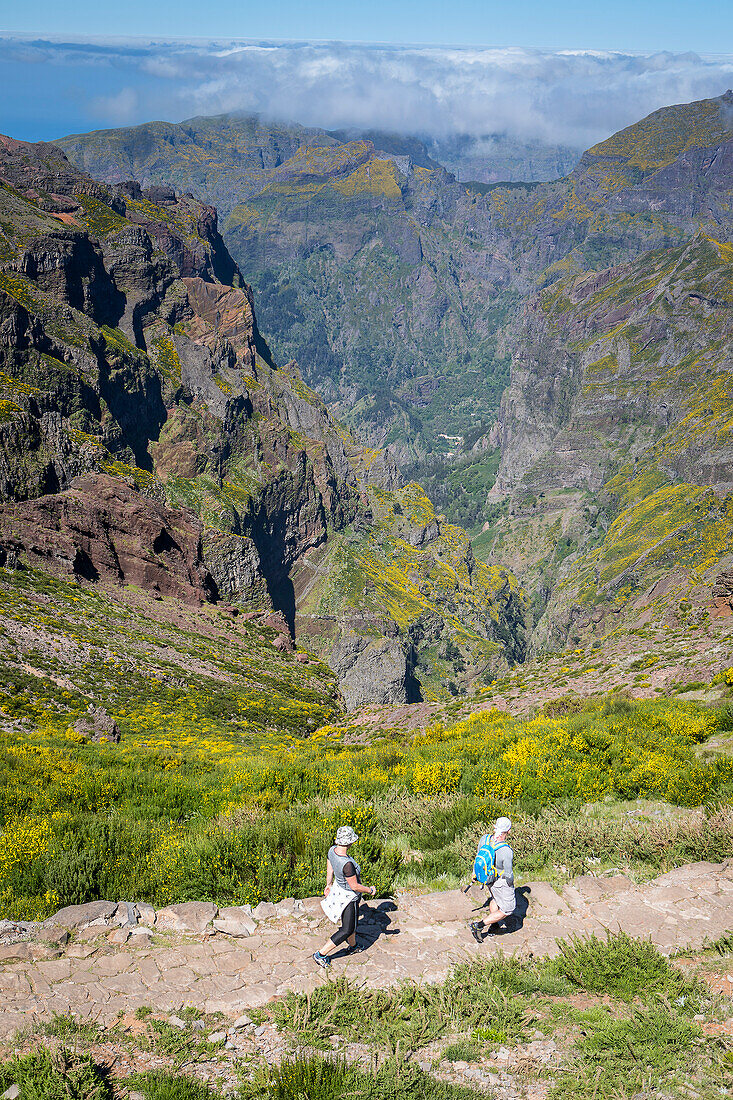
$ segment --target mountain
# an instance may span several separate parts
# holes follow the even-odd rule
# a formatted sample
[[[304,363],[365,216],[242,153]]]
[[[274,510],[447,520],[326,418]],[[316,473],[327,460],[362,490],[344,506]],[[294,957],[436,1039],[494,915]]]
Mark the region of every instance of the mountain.
[[[693,619],[698,625],[712,615],[729,614],[718,579],[733,565],[733,300],[733,247],[700,231],[679,247],[655,250],[633,262],[590,275],[570,276],[553,284],[528,304],[517,338],[523,350],[515,359],[511,382],[501,406],[502,459],[492,496],[509,510],[496,529],[492,553],[512,562],[535,591],[535,609],[539,616],[532,645],[537,650],[585,643],[610,631],[638,627],[648,618]],[[516,560],[521,528],[529,523],[534,533],[533,560]],[[565,552],[552,563],[552,553],[560,543]]]
[[[542,182],[561,178],[572,172],[583,150],[560,145],[548,145],[539,141],[522,141],[511,137],[505,133],[488,133],[480,136],[462,134],[425,141],[432,158],[453,173],[459,181],[474,181],[487,184],[503,182]]]
[[[296,358],[306,379],[370,446],[387,447],[402,464],[421,462],[426,455],[456,449],[449,439],[472,429],[480,434],[493,419],[508,375],[508,359],[496,356],[494,334],[514,296],[495,276],[478,234],[468,225],[457,231],[460,206],[472,210],[478,200],[432,159],[418,140],[377,133],[356,137],[296,127],[267,126],[256,119],[225,116],[172,125],[160,123],[65,138],[60,143],[74,163],[97,178],[113,183],[133,178],[142,183],[167,183],[191,192],[220,207],[226,244],[256,290],[261,324],[278,362]]]
[[[130,585],[193,605],[232,601],[263,616],[275,613],[287,646],[303,637],[337,669],[347,703],[448,696],[524,655],[523,597],[512,575],[474,559],[466,533],[443,522],[415,483],[400,487],[394,463],[384,453],[361,449],[302,380],[293,362],[278,369],[256,324],[252,293],[218,235],[216,210],[168,187],[100,184],[73,167],[56,146],[1,139],[0,144],[0,202],[3,232],[0,271],[0,542],[5,563],[45,569],[89,583]]]
[[[467,455],[475,439],[491,426],[507,380],[511,348],[499,336],[526,294],[568,272],[598,269],[633,258],[648,249],[680,241],[700,223],[725,241],[731,169],[724,150],[731,136],[732,96],[663,109],[587,151],[566,178],[545,183],[461,184],[435,162],[442,147],[377,133],[359,138],[229,116],[170,125],[161,123],[66,138],[60,143],[75,163],[102,180],[172,183],[221,206],[227,245],[257,291],[261,323],[279,361],[295,358],[303,365],[306,379],[368,444],[384,447],[422,475],[437,469],[440,493],[448,493],[446,452]]]
[[[663,568],[644,541],[641,560],[623,579],[635,578],[632,604],[660,579],[674,556],[667,504],[685,491],[709,518],[687,529],[699,549],[728,496],[725,462],[726,405],[716,406],[704,433],[691,416],[704,396],[698,385],[717,387],[728,349],[724,251],[733,239],[730,211],[733,186],[733,92],[716,98],[663,108],[588,150],[566,179],[512,186],[460,185],[447,173],[409,163],[362,141],[298,147],[230,217],[227,232],[264,287],[264,323],[294,352],[314,339],[316,315],[321,345],[334,359],[314,361],[327,398],[341,408],[350,401],[349,419],[366,438],[379,438],[403,462],[418,459],[432,498],[454,517],[484,529],[476,542],[477,554],[518,574],[532,602],[533,652],[562,645],[602,623],[627,621],[626,611],[601,609],[615,582],[613,541],[621,529],[639,533],[634,517],[645,516],[668,552]],[[494,405],[511,360],[511,378],[492,427],[494,412],[470,395],[475,364],[456,357],[448,377],[445,354],[430,341],[448,329],[464,332],[475,356],[479,329],[491,346],[491,366],[483,376],[496,382]],[[667,609],[689,589],[702,616],[727,562],[725,542],[709,553],[703,577],[696,549],[662,602]],[[437,320],[427,270],[453,303]],[[391,359],[384,351],[385,315],[399,322]],[[645,473],[620,491],[630,454]],[[658,438],[667,440],[677,458],[654,458]],[[77,139],[87,156],[109,137]],[[429,426],[442,441],[442,457],[427,445]],[[407,393],[414,403],[402,420],[396,410]],[[362,347],[367,371],[359,376],[355,346]],[[708,322],[695,313],[701,301],[711,311]],[[420,246],[409,256],[410,225]],[[426,355],[416,366],[416,340]]]

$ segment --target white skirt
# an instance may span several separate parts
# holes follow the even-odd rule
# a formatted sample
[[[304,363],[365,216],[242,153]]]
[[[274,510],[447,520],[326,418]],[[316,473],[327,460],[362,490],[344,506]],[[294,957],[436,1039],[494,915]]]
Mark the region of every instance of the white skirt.
[[[513,912],[516,907],[516,897],[514,887],[507,884],[504,879],[500,878],[490,887],[490,893],[501,911],[507,916]]]

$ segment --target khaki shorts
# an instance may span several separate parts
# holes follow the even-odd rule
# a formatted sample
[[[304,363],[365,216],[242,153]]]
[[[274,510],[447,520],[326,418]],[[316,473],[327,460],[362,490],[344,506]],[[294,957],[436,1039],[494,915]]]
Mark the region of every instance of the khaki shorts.
[[[500,878],[490,888],[490,893],[501,911],[506,915],[511,914],[516,907],[516,898],[514,886],[509,886],[504,880]]]

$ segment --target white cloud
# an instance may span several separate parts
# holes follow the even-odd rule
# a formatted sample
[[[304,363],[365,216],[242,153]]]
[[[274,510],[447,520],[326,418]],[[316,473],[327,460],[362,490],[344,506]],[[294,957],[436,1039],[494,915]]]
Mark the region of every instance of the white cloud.
[[[400,47],[335,43],[155,42],[40,42],[0,38],[0,61],[39,67],[51,81],[51,71],[73,67],[76,85],[88,72],[88,126],[123,125],[163,117],[175,122],[192,115],[252,110],[270,118],[326,128],[377,128],[436,137],[460,133],[479,136],[503,132],[520,139],[585,147],[665,104],[719,95],[733,83],[733,58],[664,53],[647,55],[612,53],[605,51]],[[100,71],[104,69],[104,94],[95,94]]]

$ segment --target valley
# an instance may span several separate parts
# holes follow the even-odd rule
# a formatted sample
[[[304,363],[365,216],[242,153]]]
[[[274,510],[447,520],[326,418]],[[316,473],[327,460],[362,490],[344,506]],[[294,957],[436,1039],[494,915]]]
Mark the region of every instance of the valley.
[[[438,159],[438,146],[376,132],[353,135],[230,115],[77,135],[51,145],[0,138],[0,988],[0,1085],[79,1080],[82,1100],[216,1100],[220,1095],[295,1100],[312,1073],[314,1100],[360,1091],[376,1100],[474,1100],[719,1097],[730,1085],[733,738],[732,94],[662,109],[588,150],[562,179],[459,181]],[[356,830],[362,874],[379,898],[364,908],[365,953],[316,972],[324,855],[342,824]],[[462,892],[479,838],[509,813],[523,913],[477,947],[466,924],[486,898]]]

